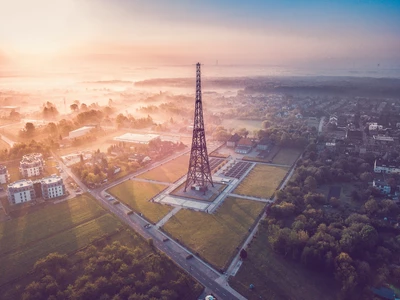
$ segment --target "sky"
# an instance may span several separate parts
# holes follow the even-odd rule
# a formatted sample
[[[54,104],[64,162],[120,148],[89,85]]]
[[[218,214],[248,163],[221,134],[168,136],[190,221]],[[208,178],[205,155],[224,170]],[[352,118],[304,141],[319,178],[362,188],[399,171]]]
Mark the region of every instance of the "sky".
[[[387,67],[400,66],[400,0],[328,0],[310,1],[294,0],[228,0],[76,0],[0,0],[0,64],[13,63],[49,64],[64,63],[89,64],[93,63],[157,65],[189,64],[198,61],[209,63],[234,64],[296,65],[319,66],[354,66],[382,64]]]

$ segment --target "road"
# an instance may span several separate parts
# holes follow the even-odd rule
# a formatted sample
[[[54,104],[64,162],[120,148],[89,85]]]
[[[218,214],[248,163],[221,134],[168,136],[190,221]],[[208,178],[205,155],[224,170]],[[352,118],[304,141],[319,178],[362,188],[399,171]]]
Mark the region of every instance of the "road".
[[[175,158],[188,152],[190,150],[185,150],[161,161],[153,164],[144,169],[121,178],[116,181],[97,189],[89,190],[73,172],[53,153],[53,157],[58,161],[62,168],[76,183],[83,191],[87,191],[98,200],[103,207],[115,215],[128,226],[147,239],[151,238],[155,247],[169,257],[179,266],[192,276],[204,286],[208,292],[212,293],[219,299],[246,299],[228,285],[226,281],[218,283],[216,280],[221,278],[221,274],[212,267],[200,259],[193,253],[190,252],[175,241],[170,239],[155,226],[145,229],[144,226],[149,223],[144,219],[135,213],[130,215],[125,214],[130,209],[122,203],[115,205],[104,197],[106,190],[127,180],[131,177],[135,176],[157,167]],[[190,259],[185,258],[190,254],[194,256]]]

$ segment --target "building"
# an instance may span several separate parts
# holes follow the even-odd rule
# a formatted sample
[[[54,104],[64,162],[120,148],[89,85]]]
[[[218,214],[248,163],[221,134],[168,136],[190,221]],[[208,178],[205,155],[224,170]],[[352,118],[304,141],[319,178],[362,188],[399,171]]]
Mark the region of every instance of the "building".
[[[382,299],[395,300],[396,298],[395,292],[392,289],[384,287],[380,287],[382,288],[371,288],[373,294],[381,298]]]
[[[84,126],[82,127],[77,129],[69,132],[68,138],[71,139],[80,137],[85,135],[91,132],[95,127],[96,126]]]
[[[238,145],[237,144],[241,138],[241,137],[236,133],[232,135],[226,143],[227,148],[228,147],[234,148]]]
[[[40,179],[41,187],[41,193],[43,198],[45,199],[49,199],[59,197],[65,195],[66,191],[63,181],[62,177],[55,175],[53,175],[48,177]]]
[[[43,172],[44,166],[44,162],[43,157],[41,153],[34,153],[32,154],[24,155],[21,160],[19,170],[22,176],[25,177],[40,176]]]
[[[155,134],[140,134],[130,133],[126,133],[118,137],[115,137],[114,140],[121,142],[133,143],[140,144],[148,144],[153,140],[154,140],[161,137],[160,136]]]
[[[394,142],[394,138],[389,136],[379,135],[373,135],[373,138],[374,144],[390,144]]]
[[[18,204],[28,202],[34,200],[36,197],[34,189],[33,182],[30,180],[23,179],[12,183],[8,185],[8,191],[7,189],[8,198],[9,202],[13,204]]]
[[[271,141],[268,139],[266,138],[264,138],[260,140],[257,146],[257,150],[263,151],[267,151],[268,150],[271,148]]]
[[[391,193],[391,188],[389,184],[385,181],[379,180],[374,179],[373,182],[372,186],[376,188],[383,194],[387,195]]]
[[[400,174],[400,168],[398,164],[397,163],[393,163],[382,159],[376,159],[374,165],[374,172],[377,173],[399,174]]]
[[[252,149],[253,143],[249,138],[241,138],[237,144],[237,147],[235,148],[235,152],[241,154],[246,154],[250,153]]]
[[[4,184],[8,182],[10,178],[10,175],[9,174],[6,166],[0,165],[0,184]]]

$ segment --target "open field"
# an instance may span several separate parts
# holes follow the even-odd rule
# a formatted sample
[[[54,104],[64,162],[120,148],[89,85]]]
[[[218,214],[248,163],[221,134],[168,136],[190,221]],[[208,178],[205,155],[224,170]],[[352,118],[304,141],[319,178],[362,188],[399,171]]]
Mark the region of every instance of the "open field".
[[[352,191],[359,191],[359,189],[355,184],[354,182],[350,183],[345,183],[330,185],[324,185],[317,187],[317,191],[323,194],[328,198],[329,196],[333,196],[339,199],[341,203],[342,206],[345,207],[358,210],[362,205],[363,204],[358,201],[354,201],[351,196]],[[330,208],[330,210],[335,210],[332,208]]]
[[[258,120],[252,120],[234,119],[226,119],[222,121],[221,126],[222,126],[228,129],[233,128],[233,129],[237,129],[246,128],[251,134],[253,130],[257,130],[261,129],[262,123],[262,121]]]
[[[264,208],[265,204],[260,202],[228,197],[213,215],[186,209],[181,210],[175,215],[164,225],[163,229],[173,237],[178,239],[195,252],[208,261],[219,268],[225,268],[231,257],[247,235],[249,229]]]
[[[247,251],[249,256],[244,262],[236,276],[230,278],[230,285],[245,297],[250,300],[262,299],[279,300],[315,300],[319,299],[330,300],[335,300],[337,292],[333,278],[324,277],[323,274],[310,271],[305,269],[301,264],[295,263],[274,252],[268,244],[268,233],[265,227],[261,226],[259,231]],[[251,283],[255,286],[253,291],[248,290]]]
[[[281,148],[280,150],[273,159],[272,163],[273,162],[275,164],[287,165],[291,166],[296,160],[301,153],[303,151],[299,149],[287,148]]]
[[[145,173],[138,176],[138,178],[150,179],[162,182],[166,182],[173,183],[187,173],[189,160],[189,155],[183,155],[179,157],[160,166]]]
[[[19,218],[16,218],[6,222],[0,223],[0,256],[12,250],[22,249],[28,244],[48,237],[64,230],[86,222],[105,213],[105,211],[94,200],[86,194],[56,205],[50,205],[38,211]]]
[[[9,144],[8,144],[4,141],[0,139],[0,151],[2,151],[6,149],[9,150],[10,148]]]
[[[26,215],[6,222],[0,223],[0,263],[2,267],[2,272],[0,272],[0,285],[25,274],[30,271],[37,259],[43,257],[52,252],[66,253],[70,253],[82,247],[103,236],[113,233],[121,224],[116,218],[106,212],[97,204],[95,200],[87,195],[82,196],[66,201],[56,205],[50,205]]]
[[[288,170],[287,168],[277,167],[266,165],[261,164],[257,164],[244,179],[234,191],[234,193],[244,195],[263,198],[270,198],[286,174]]]
[[[145,182],[141,182],[132,180],[128,180],[108,190],[108,192],[121,201],[125,203],[134,211],[138,213],[142,213],[145,217],[151,221],[151,222],[156,223],[170,211],[172,210],[172,207],[163,205],[158,203],[155,203],[148,201],[168,186],[164,185]]]

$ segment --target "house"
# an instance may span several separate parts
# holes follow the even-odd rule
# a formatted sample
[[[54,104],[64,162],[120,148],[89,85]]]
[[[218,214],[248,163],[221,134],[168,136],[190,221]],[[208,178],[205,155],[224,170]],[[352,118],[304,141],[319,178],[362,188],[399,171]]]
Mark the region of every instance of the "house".
[[[391,192],[391,187],[387,182],[382,180],[374,179],[373,182],[372,186],[378,189],[382,194],[389,195]]]
[[[257,146],[257,150],[264,151],[265,151],[270,149],[272,145],[270,144],[272,144],[270,140],[266,138],[264,138],[260,140]]]
[[[8,182],[10,178],[10,176],[8,172],[7,167],[3,165],[0,165],[0,184],[4,184]]]
[[[19,170],[22,176],[25,177],[40,176],[43,172],[44,166],[44,162],[43,157],[41,153],[34,153],[32,154],[24,155],[21,160]]]
[[[246,154],[250,153],[252,149],[253,143],[249,138],[241,138],[237,144],[237,147],[235,148],[235,152],[241,154]]]
[[[400,174],[400,166],[397,164],[399,163],[390,162],[386,160],[382,159],[376,159],[374,165],[374,172],[377,173],[399,174]]]
[[[234,148],[238,145],[237,144],[241,138],[236,132],[234,135],[232,135],[226,143],[227,148],[228,147]]]

